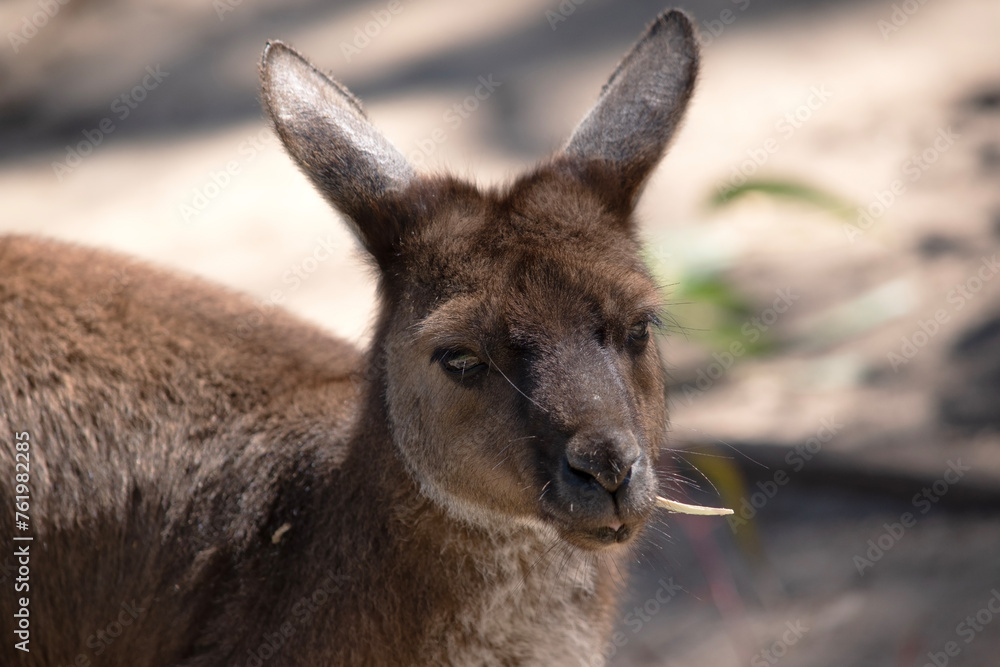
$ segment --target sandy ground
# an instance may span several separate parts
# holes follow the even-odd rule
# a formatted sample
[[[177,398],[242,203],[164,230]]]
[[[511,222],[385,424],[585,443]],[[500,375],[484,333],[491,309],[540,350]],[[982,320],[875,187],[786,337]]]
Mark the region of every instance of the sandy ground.
[[[1000,5],[994,0],[811,2],[787,0],[708,0],[684,4],[702,25],[704,65],[699,89],[682,132],[646,192],[640,211],[652,261],[670,285],[675,330],[661,342],[671,362],[675,446],[709,478],[689,469],[697,497],[743,507],[740,524],[670,518],[640,552],[613,659],[615,665],[925,665],[955,641],[948,665],[995,665],[1000,631],[987,604],[1000,586],[1000,283],[996,255],[1000,246]],[[352,341],[366,341],[373,284],[344,227],[298,173],[265,128],[256,99],[256,62],[267,37],[289,41],[360,94],[375,122],[413,161],[432,171],[446,167],[485,184],[499,183],[558,146],[589,106],[620,55],[662,6],[653,2],[405,1],[386,20],[388,3],[72,0],[50,18],[36,1],[15,0],[0,7],[0,157],[0,232],[29,232],[120,250],[246,291],[264,301],[277,291],[291,310]],[[850,204],[838,213],[754,193],[718,210],[705,205],[712,193],[745,177],[810,183]],[[708,335],[720,314],[681,293],[693,276],[713,276],[745,304],[727,342]],[[482,76],[500,83],[456,128],[443,114],[476,90]],[[767,355],[731,354],[730,343],[753,343],[758,336],[771,344]],[[366,23],[384,19],[369,41],[354,41]],[[308,276],[296,284],[286,278],[291,270]],[[315,262],[317,248],[334,250]]]

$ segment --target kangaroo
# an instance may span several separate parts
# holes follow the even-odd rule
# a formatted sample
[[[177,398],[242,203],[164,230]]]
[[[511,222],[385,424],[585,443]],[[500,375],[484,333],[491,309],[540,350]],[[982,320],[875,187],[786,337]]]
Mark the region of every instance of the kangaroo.
[[[0,238],[0,561],[0,664],[47,666],[586,665],[604,665],[622,588],[618,574],[656,508],[656,463],[667,434],[664,371],[651,335],[662,307],[656,284],[642,262],[633,211],[638,196],[678,126],[695,84],[698,56],[692,25],[683,13],[668,10],[653,22],[611,76],[593,107],[557,155],[504,187],[484,189],[454,177],[419,175],[367,119],[357,99],[280,41],[265,46],[261,68],[263,105],[287,152],[346,220],[378,273],[378,309],[370,345],[364,353],[279,310],[259,313],[251,299],[111,253],[22,236]]]

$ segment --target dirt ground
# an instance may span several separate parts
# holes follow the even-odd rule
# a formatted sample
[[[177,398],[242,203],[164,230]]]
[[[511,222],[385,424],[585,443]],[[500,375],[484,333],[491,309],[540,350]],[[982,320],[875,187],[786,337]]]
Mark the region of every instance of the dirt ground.
[[[661,343],[670,362],[674,451],[668,464],[692,482],[673,493],[737,508],[734,520],[666,517],[639,551],[611,660],[613,665],[910,667],[997,664],[1000,645],[1000,345],[1000,65],[1000,4],[994,0],[802,1],[793,0],[706,0],[684,3],[702,29],[703,71],[685,126],[645,194],[639,211],[651,261],[664,276],[674,325]],[[234,287],[267,301],[276,291],[292,311],[360,344],[367,338],[374,287],[348,233],[266,131],[257,102],[256,64],[266,38],[287,40],[352,88],[390,139],[417,164],[497,184],[560,145],[591,103],[621,54],[663,6],[654,2],[415,0],[356,2],[220,0],[12,0],[0,6],[0,232],[34,233],[120,250]],[[846,203],[834,210],[756,191],[716,209],[706,203],[714,193],[747,180],[807,184]],[[707,276],[739,308],[707,304],[686,288]],[[485,99],[468,101],[483,81],[491,82]],[[719,321],[728,321],[728,338],[711,335]]]

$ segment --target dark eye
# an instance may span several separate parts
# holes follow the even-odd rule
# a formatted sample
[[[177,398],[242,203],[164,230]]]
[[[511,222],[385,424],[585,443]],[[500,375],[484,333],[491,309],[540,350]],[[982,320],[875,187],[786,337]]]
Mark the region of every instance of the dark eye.
[[[644,320],[643,321],[637,322],[630,327],[628,331],[628,336],[630,340],[639,342],[648,339],[649,335],[649,322]]]
[[[630,342],[637,343],[641,343],[647,341],[649,337],[649,329],[650,323],[646,320],[642,320],[632,325],[628,331],[628,338]]]
[[[459,376],[467,376],[485,369],[486,365],[481,359],[469,351],[461,350],[449,350],[445,351],[440,351],[434,355],[445,371],[451,374]]]

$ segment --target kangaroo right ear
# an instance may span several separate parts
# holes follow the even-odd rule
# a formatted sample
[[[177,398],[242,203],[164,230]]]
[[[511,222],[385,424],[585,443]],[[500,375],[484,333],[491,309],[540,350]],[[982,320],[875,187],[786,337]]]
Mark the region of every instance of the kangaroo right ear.
[[[398,236],[398,217],[386,209],[392,196],[405,190],[416,177],[408,162],[367,119],[358,101],[346,88],[324,75],[290,47],[277,41],[266,44],[261,63],[262,94],[265,109],[284,146],[302,169],[330,202],[350,219],[356,235],[377,260],[382,260],[389,246]]]
[[[682,11],[670,10],[662,14],[651,24],[619,65],[603,88],[599,100],[575,131],[560,155],[580,174],[598,177],[616,204],[630,209],[649,175],[660,159],[679,124],[692,94],[698,70],[698,47],[694,28],[689,18]]]

